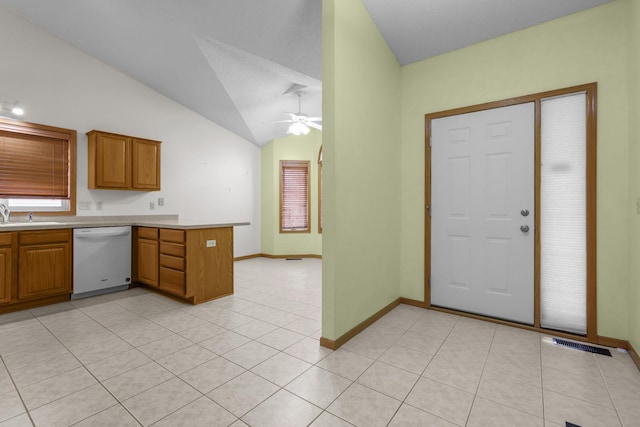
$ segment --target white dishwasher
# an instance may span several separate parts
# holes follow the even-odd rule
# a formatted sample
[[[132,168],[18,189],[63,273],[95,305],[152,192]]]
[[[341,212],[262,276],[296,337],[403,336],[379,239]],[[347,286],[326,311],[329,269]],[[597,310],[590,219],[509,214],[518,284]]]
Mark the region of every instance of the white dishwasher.
[[[126,289],[131,282],[131,226],[111,227],[79,228],[74,229],[73,264],[73,293],[70,299],[76,299]]]

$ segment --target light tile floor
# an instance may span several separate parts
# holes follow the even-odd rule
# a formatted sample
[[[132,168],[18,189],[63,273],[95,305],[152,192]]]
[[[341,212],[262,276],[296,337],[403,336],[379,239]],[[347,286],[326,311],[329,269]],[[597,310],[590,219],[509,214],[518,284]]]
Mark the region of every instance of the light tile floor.
[[[566,420],[582,426],[640,426],[640,374],[627,354],[613,350],[613,358],[553,346],[547,336],[494,324],[401,305],[335,352],[319,347],[321,320],[321,261],[310,259],[298,261],[254,259],[235,262],[235,295],[193,307],[141,289],[137,289],[0,316],[0,426],[246,426],[526,426],[564,426]]]

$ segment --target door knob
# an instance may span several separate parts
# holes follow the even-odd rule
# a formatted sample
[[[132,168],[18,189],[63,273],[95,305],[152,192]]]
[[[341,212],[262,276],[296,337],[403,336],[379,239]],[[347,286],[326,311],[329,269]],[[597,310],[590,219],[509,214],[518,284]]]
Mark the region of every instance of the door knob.
[[[520,228],[521,231],[525,233],[529,231],[529,226],[527,225],[522,225]]]
[[[525,217],[529,215],[529,210],[527,209],[522,209],[521,212],[520,212],[523,217]]]

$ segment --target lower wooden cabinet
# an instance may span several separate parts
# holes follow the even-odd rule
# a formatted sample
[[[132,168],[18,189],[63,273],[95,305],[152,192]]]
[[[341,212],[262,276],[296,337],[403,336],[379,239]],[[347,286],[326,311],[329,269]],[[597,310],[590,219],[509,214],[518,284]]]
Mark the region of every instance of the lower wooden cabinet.
[[[158,252],[159,244],[157,239],[158,229],[152,228],[141,227],[138,229],[137,248],[137,280],[142,283],[152,286],[157,287],[159,283],[158,278],[159,271],[158,268]]]
[[[13,264],[12,247],[13,233],[0,233],[0,304],[11,302],[11,297],[13,281]]]
[[[138,227],[137,272],[138,282],[152,286],[165,293],[188,300],[194,304],[233,294],[233,227],[179,230],[175,229]],[[153,272],[157,272],[157,280],[149,279]]]
[[[71,255],[72,245],[70,229],[58,229],[54,230],[28,231],[0,233],[0,313],[38,306],[68,300],[72,290]]]
[[[71,293],[71,230],[50,230],[46,231],[19,232],[18,300],[23,300]]]

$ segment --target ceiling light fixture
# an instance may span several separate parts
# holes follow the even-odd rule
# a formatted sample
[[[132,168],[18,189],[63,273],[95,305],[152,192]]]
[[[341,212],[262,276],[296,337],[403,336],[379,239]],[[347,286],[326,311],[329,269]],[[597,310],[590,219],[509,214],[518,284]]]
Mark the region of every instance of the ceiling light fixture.
[[[301,122],[294,122],[289,128],[287,132],[294,135],[298,136],[302,135],[306,135],[310,132],[310,128],[303,123]]]
[[[17,100],[12,99],[0,96],[0,116],[11,118],[19,117],[24,114],[24,109],[20,107]]]

